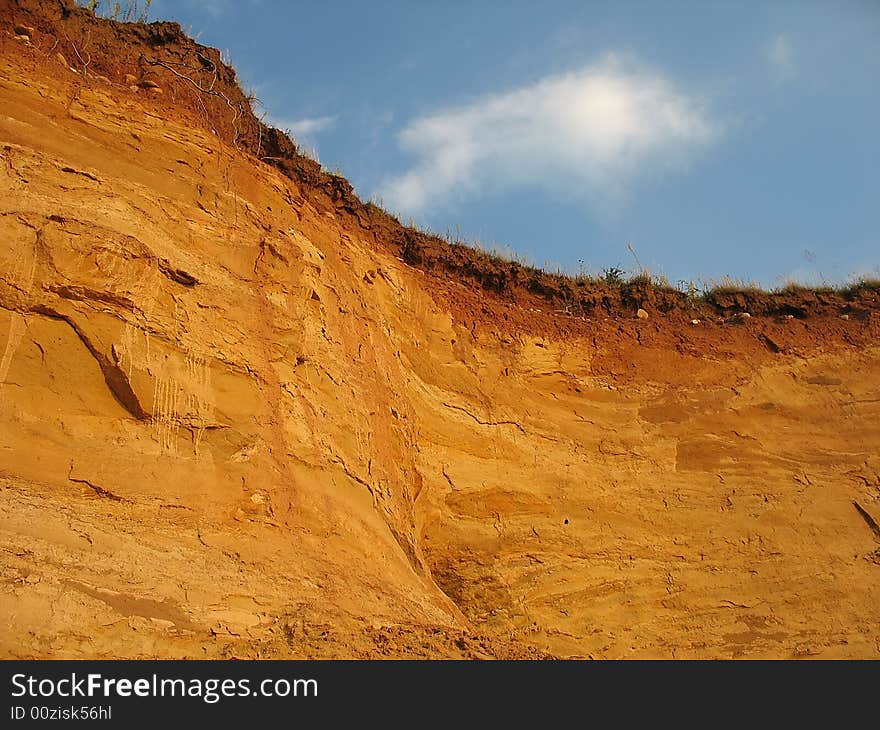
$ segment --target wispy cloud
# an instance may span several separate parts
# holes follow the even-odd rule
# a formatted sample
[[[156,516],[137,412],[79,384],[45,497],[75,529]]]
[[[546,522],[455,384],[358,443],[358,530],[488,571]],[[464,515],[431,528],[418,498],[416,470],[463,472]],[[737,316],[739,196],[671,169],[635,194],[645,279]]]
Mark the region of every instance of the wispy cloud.
[[[317,154],[316,136],[321,133],[330,129],[334,126],[337,120],[337,116],[333,115],[326,116],[288,120],[271,117],[267,120],[271,125],[290,134],[298,144],[310,147],[313,154]]]
[[[229,10],[230,4],[230,0],[185,0],[185,5],[198,10],[206,12],[215,19],[223,15]]]
[[[698,99],[683,92],[668,76],[610,54],[599,62],[573,72],[547,77],[532,85],[478,99],[472,103],[419,118],[407,125],[399,134],[400,146],[417,157],[412,169],[384,181],[379,194],[396,211],[415,215],[465,197],[476,197],[492,190],[528,186],[547,186],[574,193],[598,205],[619,202],[638,176],[681,165],[694,152],[717,138],[721,130]]]
[[[337,116],[323,116],[314,118],[306,118],[294,121],[288,122],[286,128],[296,137],[308,137],[326,130],[330,128],[335,124]]]
[[[784,82],[792,79],[796,74],[796,61],[794,44],[786,34],[780,34],[773,39],[766,49],[766,57],[772,78],[778,82]]]
[[[262,0],[153,0],[152,5],[155,12],[150,15],[160,18],[165,17],[163,13],[165,5],[172,6],[182,4],[196,10],[205,12],[213,18],[216,19],[224,15],[238,11],[253,12],[253,9],[261,5]]]

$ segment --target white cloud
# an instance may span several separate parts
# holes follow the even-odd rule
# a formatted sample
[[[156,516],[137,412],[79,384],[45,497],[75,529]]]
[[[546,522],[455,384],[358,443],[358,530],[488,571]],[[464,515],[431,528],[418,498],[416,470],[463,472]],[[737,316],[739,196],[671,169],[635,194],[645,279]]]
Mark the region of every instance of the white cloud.
[[[293,122],[287,122],[283,129],[289,130],[294,137],[301,138],[306,138],[324,131],[336,124],[336,117],[312,117],[308,119],[299,119]]]
[[[338,119],[335,115],[324,116],[294,120],[287,120],[270,117],[266,120],[269,124],[289,134],[292,138],[308,155],[317,160],[318,154],[315,136],[333,127]]]
[[[243,10],[249,13],[253,7],[261,5],[261,0],[227,0],[181,0],[189,7],[196,10],[205,11],[215,19],[219,18],[232,10]],[[155,0],[152,4],[156,11],[156,17],[166,17],[162,14],[163,6],[167,4],[172,6],[182,1],[180,0],[156,2]],[[242,8],[242,5],[247,5],[247,8]]]
[[[226,13],[229,8],[229,0],[186,0],[185,4],[190,7],[197,10],[205,11],[215,19]]]
[[[772,78],[778,82],[788,81],[795,76],[796,71],[794,46],[788,35],[780,34],[773,39],[766,49],[766,56]]]
[[[465,196],[472,197],[498,189],[528,186],[544,186],[571,192],[599,206],[619,202],[637,177],[681,165],[697,150],[716,139],[721,129],[710,117],[699,100],[683,92],[666,76],[611,55],[598,63],[570,73],[547,77],[532,85],[501,94],[487,96],[465,106],[453,108],[414,120],[399,133],[399,144],[418,158],[411,170],[385,181],[379,194],[394,210],[414,215]]]

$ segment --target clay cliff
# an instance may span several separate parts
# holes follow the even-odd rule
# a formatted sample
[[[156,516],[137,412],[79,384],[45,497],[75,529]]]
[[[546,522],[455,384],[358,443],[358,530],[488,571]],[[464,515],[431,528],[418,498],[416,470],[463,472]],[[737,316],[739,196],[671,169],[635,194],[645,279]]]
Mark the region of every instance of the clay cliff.
[[[63,0],[3,0],[0,10],[0,655],[7,657],[824,657],[880,656],[880,292],[868,285],[841,291],[720,291],[700,300],[639,279],[616,286],[546,274],[408,229],[298,152],[292,141],[258,121],[218,51],[197,45],[171,23],[123,24],[101,20]]]

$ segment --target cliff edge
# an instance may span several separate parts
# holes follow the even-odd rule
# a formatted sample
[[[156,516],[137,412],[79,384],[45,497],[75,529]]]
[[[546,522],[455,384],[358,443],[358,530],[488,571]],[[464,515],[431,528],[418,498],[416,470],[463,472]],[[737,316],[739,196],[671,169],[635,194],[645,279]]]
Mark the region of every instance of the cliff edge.
[[[613,288],[530,270],[406,228],[300,153],[284,135],[261,124],[217,51],[196,44],[171,23],[123,24],[98,19],[66,0],[16,0],[0,5],[0,571],[0,655],[7,657],[793,657],[875,657],[880,651],[880,295],[870,286],[838,292],[722,292],[700,301],[641,280]]]

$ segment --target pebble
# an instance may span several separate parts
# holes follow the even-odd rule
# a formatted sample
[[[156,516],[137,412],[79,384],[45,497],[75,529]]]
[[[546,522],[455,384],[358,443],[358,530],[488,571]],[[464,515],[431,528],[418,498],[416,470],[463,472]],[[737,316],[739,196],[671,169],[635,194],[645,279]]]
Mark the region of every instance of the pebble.
[[[649,316],[648,312],[641,308],[639,308],[636,314],[637,318],[641,319],[645,319],[649,318]]]

